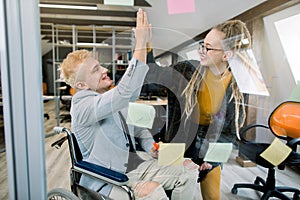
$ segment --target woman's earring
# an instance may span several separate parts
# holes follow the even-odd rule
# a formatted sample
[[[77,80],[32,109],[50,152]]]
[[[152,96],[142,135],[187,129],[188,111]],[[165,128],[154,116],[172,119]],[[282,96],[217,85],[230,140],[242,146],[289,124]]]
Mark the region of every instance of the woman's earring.
[[[224,57],[225,61],[228,61],[232,56],[233,58],[233,52],[231,51],[226,51],[223,53],[225,53]]]

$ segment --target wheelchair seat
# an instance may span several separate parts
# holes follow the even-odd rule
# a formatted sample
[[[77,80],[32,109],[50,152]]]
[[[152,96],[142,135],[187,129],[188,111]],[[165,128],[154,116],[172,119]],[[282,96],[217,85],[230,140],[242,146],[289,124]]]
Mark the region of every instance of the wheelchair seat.
[[[104,199],[110,199],[106,196],[102,195],[99,193],[83,186],[79,184],[82,174],[86,175],[113,186],[119,188],[125,192],[130,200],[135,198],[132,191],[130,187],[127,186],[129,180],[126,175],[118,172],[90,162],[84,161],[75,135],[69,129],[62,127],[55,127],[53,132],[58,133],[64,132],[68,135],[53,143],[51,146],[56,146],[54,147],[60,148],[64,141],[68,140],[71,163],[70,175],[71,181],[71,191],[77,196],[84,200],[89,199],[95,200]],[[168,190],[164,190],[169,198],[172,196],[172,189]],[[124,196],[121,198],[124,199]]]
[[[52,144],[51,146],[55,146],[59,148],[65,140],[68,140],[71,162],[70,176],[71,180],[71,190],[74,194],[82,199],[87,199],[100,200],[107,199],[107,197],[102,195],[79,184],[80,179],[82,174],[86,175],[99,180],[108,184],[119,188],[127,193],[129,199],[134,199],[133,191],[126,185],[128,182],[128,178],[126,175],[110,169],[88,162],[82,160],[82,155],[78,145],[77,140],[74,134],[69,129],[62,127],[55,127],[54,130],[55,133],[59,133],[64,132],[68,135]]]
[[[105,178],[108,181],[112,181],[114,184],[119,185],[123,185],[128,183],[128,178],[127,176],[123,174],[106,168],[92,163],[88,162],[82,160],[82,155],[78,145],[77,140],[74,134],[72,133],[71,135],[74,148],[75,155],[76,157],[76,161],[74,161],[74,168],[77,169],[82,169],[95,173],[95,177],[96,176],[101,179],[101,178]],[[100,177],[97,176],[100,175]]]

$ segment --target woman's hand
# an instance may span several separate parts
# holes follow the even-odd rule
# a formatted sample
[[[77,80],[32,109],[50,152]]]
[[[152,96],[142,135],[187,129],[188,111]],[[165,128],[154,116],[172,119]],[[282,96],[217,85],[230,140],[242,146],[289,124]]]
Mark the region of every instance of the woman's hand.
[[[204,163],[200,165],[199,170],[200,171],[205,170],[212,169],[212,165],[206,162],[204,162]]]

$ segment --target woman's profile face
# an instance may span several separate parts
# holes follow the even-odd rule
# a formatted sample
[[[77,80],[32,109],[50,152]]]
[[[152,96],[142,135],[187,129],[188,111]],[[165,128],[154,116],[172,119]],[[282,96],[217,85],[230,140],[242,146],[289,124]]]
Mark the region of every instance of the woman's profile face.
[[[215,29],[212,29],[206,36],[204,40],[204,44],[203,45],[205,50],[203,51],[199,50],[201,64],[208,67],[217,67],[224,62],[224,52],[222,46],[222,40],[224,39],[225,35],[224,33]]]

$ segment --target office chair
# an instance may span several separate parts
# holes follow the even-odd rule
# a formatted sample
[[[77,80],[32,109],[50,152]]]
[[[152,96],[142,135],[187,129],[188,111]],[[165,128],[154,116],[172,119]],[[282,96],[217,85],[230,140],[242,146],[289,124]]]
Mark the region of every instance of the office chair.
[[[289,155],[283,162],[279,164],[278,169],[283,170],[285,166],[300,166],[300,154],[297,150],[297,145],[300,145],[300,102],[287,101],[282,103],[276,107],[270,115],[268,121],[268,126],[256,124],[249,125],[241,129],[240,133],[242,142],[239,147],[239,150],[241,154],[257,164],[266,168],[268,168],[268,174],[266,180],[258,176],[256,178],[253,184],[249,183],[238,183],[234,185],[231,191],[233,194],[237,194],[238,188],[247,188],[262,192],[263,194],[261,198],[263,200],[269,199],[269,197],[276,197],[282,199],[292,199],[283,193],[288,192],[293,193],[293,200],[300,200],[300,192],[299,188],[294,188],[286,186],[276,186],[275,170],[275,166],[259,155],[267,149],[271,145],[267,143],[260,143],[251,141],[247,141],[245,138],[246,133],[249,129],[259,127],[268,129],[272,132],[274,136],[280,139],[286,143],[286,145],[290,147],[292,151]]]
[[[71,107],[71,103],[72,97],[74,93],[74,89],[69,86],[64,86],[59,88],[60,90],[59,96],[60,102],[61,102],[63,106],[59,109],[61,110],[64,110],[68,112],[69,113],[64,113],[59,115],[60,119],[61,119],[60,121],[61,123],[65,121],[69,121],[71,120],[71,116],[69,112]]]

